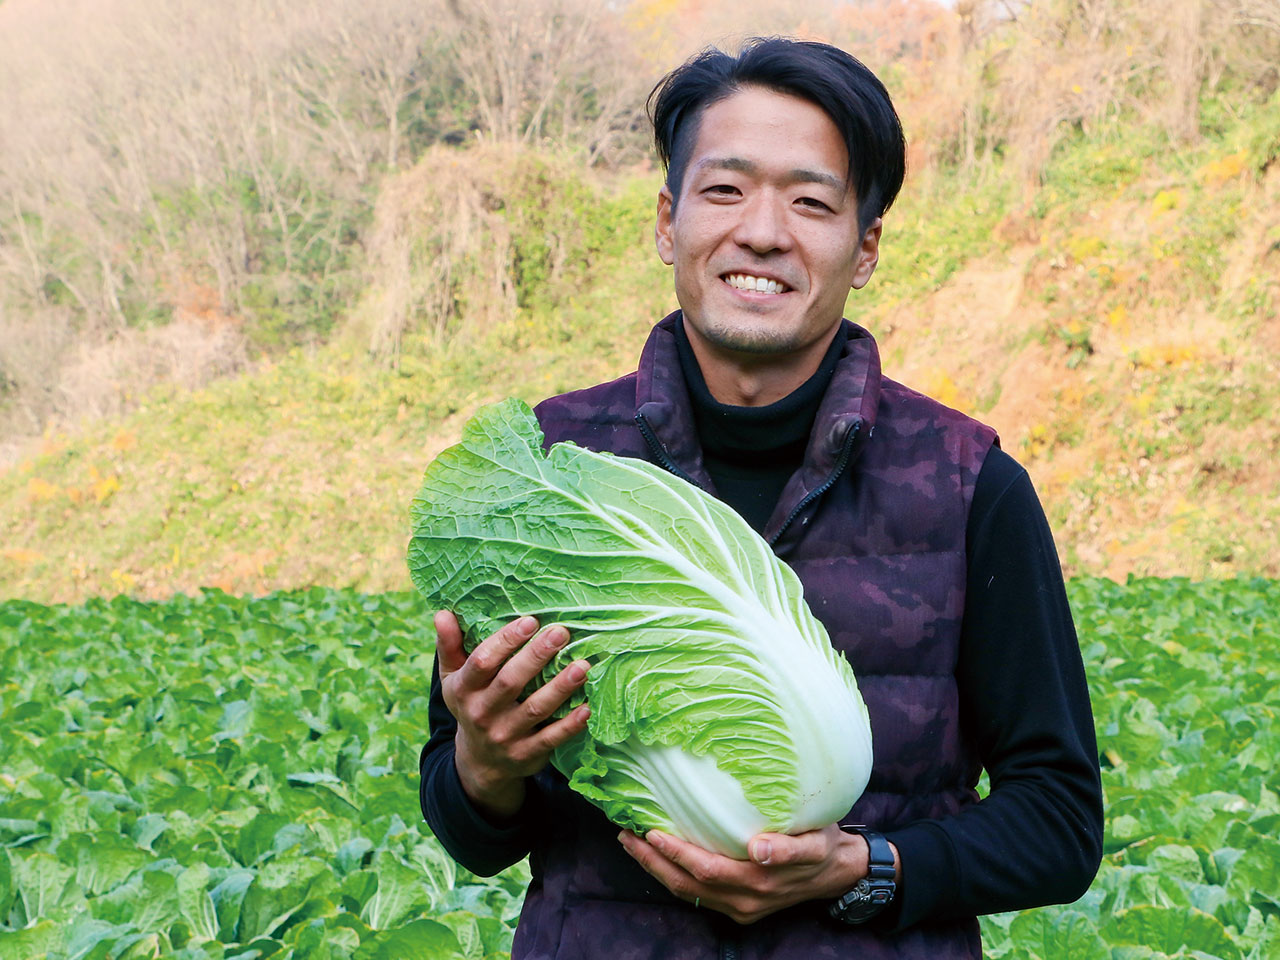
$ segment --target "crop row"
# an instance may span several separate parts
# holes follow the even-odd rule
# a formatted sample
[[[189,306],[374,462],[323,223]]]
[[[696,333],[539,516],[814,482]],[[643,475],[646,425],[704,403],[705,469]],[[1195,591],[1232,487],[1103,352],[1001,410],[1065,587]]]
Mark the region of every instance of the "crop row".
[[[317,589],[241,599],[214,590],[155,604],[119,597],[67,608],[14,600],[0,605],[0,960],[166,957],[319,960],[421,957],[493,960],[506,957],[528,872],[523,864],[494,879],[480,879],[453,865],[422,822],[417,810],[416,757],[425,738],[433,640],[426,611],[414,597]],[[1251,960],[1280,959],[1280,799],[1274,789],[1280,753],[1280,582],[1075,581],[1070,587],[1093,692],[1108,805],[1105,863],[1089,894],[1073,905],[984,919],[985,951],[994,958],[1135,960],[1179,955]]]

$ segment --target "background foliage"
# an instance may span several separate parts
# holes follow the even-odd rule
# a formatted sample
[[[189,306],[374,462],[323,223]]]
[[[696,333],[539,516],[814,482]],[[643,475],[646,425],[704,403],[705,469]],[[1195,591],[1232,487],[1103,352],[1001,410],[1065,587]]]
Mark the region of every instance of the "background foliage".
[[[415,596],[312,589],[243,599],[212,589],[162,602],[93,599],[75,608],[9,600],[0,608],[0,863],[0,959],[114,957],[437,958],[505,957],[528,873],[524,864],[487,881],[456,867],[421,823],[414,784],[417,756],[427,728],[427,682],[434,652],[428,613]],[[1172,580],[1077,580],[1069,586],[1091,684],[1107,802],[1106,859],[1092,890],[1077,904],[984,919],[988,955],[1030,959],[1191,957],[1263,960],[1280,957],[1280,895],[1277,775],[1280,650],[1280,584],[1247,579],[1201,584]]]

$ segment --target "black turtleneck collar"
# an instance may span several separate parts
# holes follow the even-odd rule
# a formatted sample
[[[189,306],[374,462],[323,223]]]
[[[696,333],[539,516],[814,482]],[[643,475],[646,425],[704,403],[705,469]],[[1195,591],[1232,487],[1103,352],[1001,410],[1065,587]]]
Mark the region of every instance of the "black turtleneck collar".
[[[816,372],[791,394],[765,406],[737,406],[719,403],[710,393],[680,318],[674,328],[680,362],[691,400],[697,428],[704,451],[747,462],[771,459],[783,450],[796,451],[801,460],[820,404],[833,375],[847,338],[843,323],[839,326]]]
[[[814,421],[847,340],[845,325],[840,324],[816,372],[792,393],[769,405],[754,407],[729,405],[718,402],[710,393],[680,318],[674,327],[679,358],[691,402],[693,417],[703,452],[704,465],[722,499],[737,510],[758,531],[763,529],[786,483],[802,463]]]

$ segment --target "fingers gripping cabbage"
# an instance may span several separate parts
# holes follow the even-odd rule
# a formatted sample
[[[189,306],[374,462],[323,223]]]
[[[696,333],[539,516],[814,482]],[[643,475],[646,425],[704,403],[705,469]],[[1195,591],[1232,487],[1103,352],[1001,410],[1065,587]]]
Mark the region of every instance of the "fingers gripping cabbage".
[[[657,828],[728,856],[745,858],[748,838],[762,831],[794,833],[831,824],[847,813],[866,786],[872,761],[870,724],[853,673],[804,602],[799,579],[730,507],[652,464],[558,442],[544,455],[540,428],[528,405],[511,399],[482,409],[464,428],[461,442],[431,462],[411,509],[410,574],[432,609],[452,609],[463,626],[467,650],[519,615],[567,626],[572,640],[536,681],[543,684],[576,658],[593,662],[584,693],[592,708],[587,733],[555,751],[552,761],[572,786],[616,823],[642,833]]]

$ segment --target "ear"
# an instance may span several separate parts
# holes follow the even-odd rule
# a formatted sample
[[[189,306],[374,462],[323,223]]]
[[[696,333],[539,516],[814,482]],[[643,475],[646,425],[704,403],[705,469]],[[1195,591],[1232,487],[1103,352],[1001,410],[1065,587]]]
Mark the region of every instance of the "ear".
[[[864,233],[855,264],[851,286],[852,289],[862,289],[870,279],[878,263],[878,254],[879,242],[882,231],[882,219],[877,217]]]
[[[658,193],[655,232],[656,247],[660,257],[666,265],[671,266],[674,262],[674,243],[672,235],[672,222],[674,199],[669,187],[665,183]]]

